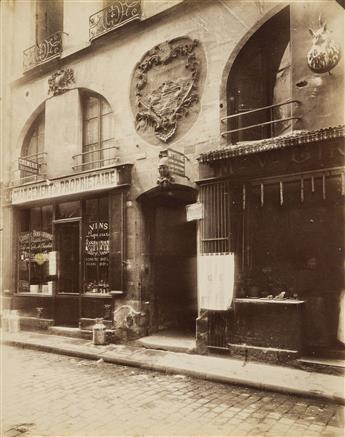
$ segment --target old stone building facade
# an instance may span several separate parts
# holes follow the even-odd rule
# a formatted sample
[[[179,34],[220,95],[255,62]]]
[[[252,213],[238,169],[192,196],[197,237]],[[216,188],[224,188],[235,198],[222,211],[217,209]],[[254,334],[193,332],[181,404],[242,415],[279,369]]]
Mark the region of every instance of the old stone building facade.
[[[40,326],[67,326],[88,329],[97,317],[104,317],[117,338],[123,336],[135,338],[168,329],[196,336],[199,351],[223,349],[233,354],[272,354],[277,359],[338,347],[338,319],[344,285],[344,80],[343,71],[344,11],[340,3],[332,0],[305,2],[150,0],[23,2],[12,0],[5,3],[6,78],[3,147],[3,215],[2,252],[3,294],[13,309],[19,309],[25,324],[39,318]]]

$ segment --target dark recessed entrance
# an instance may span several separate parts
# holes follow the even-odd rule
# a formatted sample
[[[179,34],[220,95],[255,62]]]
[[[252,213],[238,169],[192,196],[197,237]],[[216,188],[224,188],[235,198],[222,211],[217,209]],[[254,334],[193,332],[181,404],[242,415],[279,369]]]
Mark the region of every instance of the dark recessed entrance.
[[[153,308],[152,331],[158,331],[167,329],[186,333],[195,331],[195,322],[197,315],[197,306],[196,227],[195,222],[187,222],[185,205],[196,201],[196,192],[192,188],[179,186],[168,190],[157,188],[141,197],[146,221],[146,227],[149,233],[147,240],[151,268],[150,282],[151,298],[154,302]]]
[[[56,242],[56,247],[59,255],[58,260],[58,279],[57,284],[58,290],[58,294],[56,298],[55,319],[56,324],[62,326],[78,326],[79,318],[79,300],[80,280],[79,276],[80,252],[80,221],[70,222],[55,224]]]

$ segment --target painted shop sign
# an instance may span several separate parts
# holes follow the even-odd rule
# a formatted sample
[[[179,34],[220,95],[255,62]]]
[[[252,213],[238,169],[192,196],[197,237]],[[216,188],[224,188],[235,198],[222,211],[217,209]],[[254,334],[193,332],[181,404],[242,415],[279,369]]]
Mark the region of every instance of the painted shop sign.
[[[18,169],[21,170],[29,172],[33,174],[38,174],[39,172],[39,163],[25,158],[18,158]]]
[[[11,200],[12,204],[19,204],[34,201],[48,199],[61,196],[82,193],[102,189],[112,188],[118,185],[118,171],[115,169],[110,169],[101,171],[60,178],[56,180],[45,181],[32,185],[14,188],[11,193]]]
[[[86,260],[85,258],[86,265],[91,266],[96,266],[96,262],[99,261],[100,266],[108,266],[108,258],[110,245],[109,222],[107,221],[102,221],[100,222],[90,222],[88,225],[88,229],[85,238],[85,252]]]
[[[341,166],[345,165],[345,146],[343,142],[338,141],[331,144],[307,144],[307,145],[261,153],[219,161],[213,164],[217,170],[217,176],[248,176],[271,175],[288,173]]]

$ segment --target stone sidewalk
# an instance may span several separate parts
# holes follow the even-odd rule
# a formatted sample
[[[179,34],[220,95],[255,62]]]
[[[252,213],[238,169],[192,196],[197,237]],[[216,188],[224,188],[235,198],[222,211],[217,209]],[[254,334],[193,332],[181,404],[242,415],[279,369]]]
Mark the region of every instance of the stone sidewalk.
[[[165,372],[191,376],[212,381],[247,386],[255,388],[321,398],[331,400],[345,405],[344,376],[323,374],[289,367],[250,362],[216,356],[206,356],[150,349],[125,345],[110,344],[105,346],[94,346],[90,340],[43,334],[35,332],[22,331],[14,334],[6,333],[1,333],[1,341],[5,344],[94,360],[101,360],[105,362]]]
[[[10,346],[2,346],[3,364],[1,379],[1,388],[4,402],[0,415],[0,435],[4,437],[110,437],[121,436],[142,437],[147,436],[200,437],[344,437],[344,406],[325,400],[266,391],[253,388],[219,383],[177,374],[170,374],[97,361]]]

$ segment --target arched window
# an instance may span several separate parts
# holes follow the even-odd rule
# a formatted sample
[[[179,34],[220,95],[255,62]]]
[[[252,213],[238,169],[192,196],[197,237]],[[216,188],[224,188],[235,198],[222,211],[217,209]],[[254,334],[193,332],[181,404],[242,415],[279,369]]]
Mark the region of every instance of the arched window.
[[[45,172],[45,166],[46,162],[44,149],[45,147],[45,116],[44,112],[41,112],[31,126],[24,140],[24,141],[19,162],[19,168],[21,171],[21,178],[26,178],[37,174],[43,175]]]
[[[82,170],[97,168],[112,164],[116,158],[114,150],[113,125],[112,110],[108,102],[102,96],[95,94],[87,94],[82,96],[83,116],[83,149]]]
[[[291,103],[284,104],[291,99],[291,65],[290,42],[290,11],[288,6],[273,17],[254,33],[239,53],[233,65],[229,75],[227,87],[228,114],[227,121],[227,130],[228,138],[232,144],[243,141],[259,140],[276,136],[288,132],[291,128],[292,121],[291,112]]]

